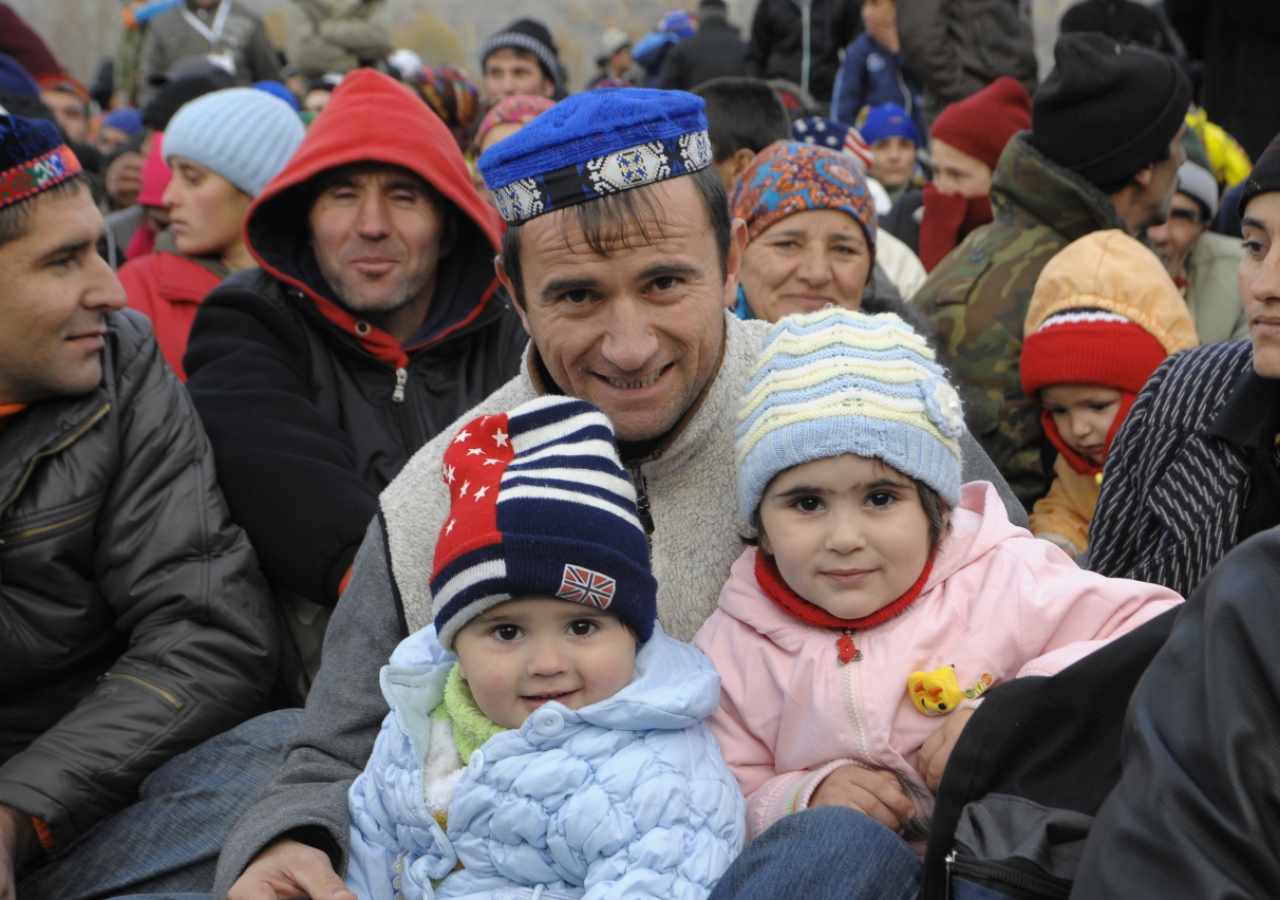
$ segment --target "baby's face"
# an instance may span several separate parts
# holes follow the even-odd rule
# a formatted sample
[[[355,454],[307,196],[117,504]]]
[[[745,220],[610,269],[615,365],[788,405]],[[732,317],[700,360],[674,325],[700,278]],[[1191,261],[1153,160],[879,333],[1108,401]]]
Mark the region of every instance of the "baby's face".
[[[630,683],[634,670],[637,643],[633,634],[616,616],[596,608],[553,598],[533,597],[506,601],[470,621],[455,635],[454,649],[462,673],[480,710],[495,724],[518,730],[530,713],[552,700],[576,710],[609,698]]]
[[[879,461],[849,454],[805,463],[778,474],[769,485],[760,504],[760,549],[772,555],[784,580],[799,596],[844,620],[871,615],[903,595],[919,577],[930,554],[929,521],[913,481]]]
[[[1041,389],[1040,401],[1051,415],[1061,440],[1091,464],[1099,467],[1104,465],[1107,447],[1107,437],[1119,411],[1124,395],[1117,389],[1094,385],[1058,385]]]

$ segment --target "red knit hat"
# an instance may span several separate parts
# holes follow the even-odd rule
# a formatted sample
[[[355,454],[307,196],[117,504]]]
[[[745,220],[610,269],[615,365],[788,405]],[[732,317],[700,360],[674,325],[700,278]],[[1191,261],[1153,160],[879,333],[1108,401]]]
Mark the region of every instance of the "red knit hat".
[[[984,163],[994,169],[1009,139],[1017,132],[1031,128],[1031,97],[1021,82],[1009,76],[1002,76],[982,90],[963,100],[946,107],[937,118],[930,130],[931,136]]]
[[[1020,363],[1020,371],[1024,393],[1038,403],[1041,389],[1056,385],[1097,385],[1118,390],[1122,393],[1121,407],[1108,433],[1105,446],[1107,451],[1137,396],[1151,375],[1168,356],[1166,349],[1155,336],[1125,316],[1099,309],[1072,309],[1049,316],[1037,331],[1025,337]],[[1075,471],[1085,474],[1097,474],[1103,469],[1094,466],[1069,447],[1059,434],[1051,414],[1046,409],[1042,414],[1042,426],[1050,440]]]

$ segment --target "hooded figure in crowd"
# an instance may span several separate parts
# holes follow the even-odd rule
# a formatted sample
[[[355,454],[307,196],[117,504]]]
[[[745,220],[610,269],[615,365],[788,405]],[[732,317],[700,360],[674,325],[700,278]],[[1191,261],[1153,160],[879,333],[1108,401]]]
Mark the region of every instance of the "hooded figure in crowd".
[[[252,203],[245,228],[248,250],[261,267],[232,276],[200,306],[185,361],[190,390],[214,444],[220,480],[236,519],[249,533],[292,627],[294,657],[286,656],[287,691],[301,700],[316,669],[327,612],[336,604],[365,529],[377,510],[377,496],[421,445],[515,374],[526,337],[494,275],[492,259],[499,243],[497,218],[475,193],[463,157],[446,126],[397,82],[370,70],[358,70],[345,78],[289,163]]]

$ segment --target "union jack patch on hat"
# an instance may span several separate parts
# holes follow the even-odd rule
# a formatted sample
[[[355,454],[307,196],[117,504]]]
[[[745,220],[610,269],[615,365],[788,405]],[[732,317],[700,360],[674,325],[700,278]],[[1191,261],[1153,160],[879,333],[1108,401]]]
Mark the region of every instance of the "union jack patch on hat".
[[[475,616],[507,600],[530,597],[556,598],[599,608],[617,616],[643,641],[651,635],[656,617],[656,586],[649,567],[647,539],[637,516],[635,489],[617,454],[612,427],[603,413],[580,399],[544,396],[505,414],[481,416],[468,423],[452,438],[444,454],[441,473],[444,489],[450,492],[450,511],[436,543],[431,587],[436,628],[441,645],[451,649],[454,635]]]

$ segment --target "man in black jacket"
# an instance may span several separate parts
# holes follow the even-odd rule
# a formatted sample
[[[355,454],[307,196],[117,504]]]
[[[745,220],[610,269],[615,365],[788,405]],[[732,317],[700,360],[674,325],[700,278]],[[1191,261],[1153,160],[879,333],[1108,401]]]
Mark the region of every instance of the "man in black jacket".
[[[23,900],[117,894],[203,859],[205,870],[242,806],[233,795],[218,803],[183,804],[176,791],[191,799],[216,788],[207,753],[186,750],[244,721],[264,704],[278,661],[271,599],[246,535],[232,523],[217,484],[207,440],[189,398],[164,361],[145,318],[123,310],[126,295],[95,247],[106,231],[75,158],[49,123],[0,114],[0,608],[0,897],[12,897],[16,878]],[[216,740],[214,754],[233,762],[241,796],[249,800],[278,763],[283,735],[267,746],[255,745],[250,723]],[[142,835],[183,833],[183,839],[162,847]]]
[[[747,46],[734,26],[728,23],[724,0],[702,0],[698,7],[699,31],[672,47],[663,61],[658,84],[659,89],[689,91],[715,78],[745,75]]]
[[[442,122],[394,81],[371,70],[358,70],[345,78],[287,167],[268,185],[247,214],[247,244],[263,268],[235,274],[202,302],[184,361],[190,391],[209,433],[233,518],[248,531],[288,624],[282,682],[291,699],[301,701],[317,668],[323,631],[369,523],[377,510],[377,496],[419,447],[517,373],[527,336],[496,281],[493,262],[499,242],[496,217],[475,191],[457,144]]]
[[[768,79],[784,79],[798,84],[824,105],[830,103],[835,77],[840,64],[840,53],[861,30],[860,3],[853,0],[760,0],[753,19],[746,62],[748,75]]]

